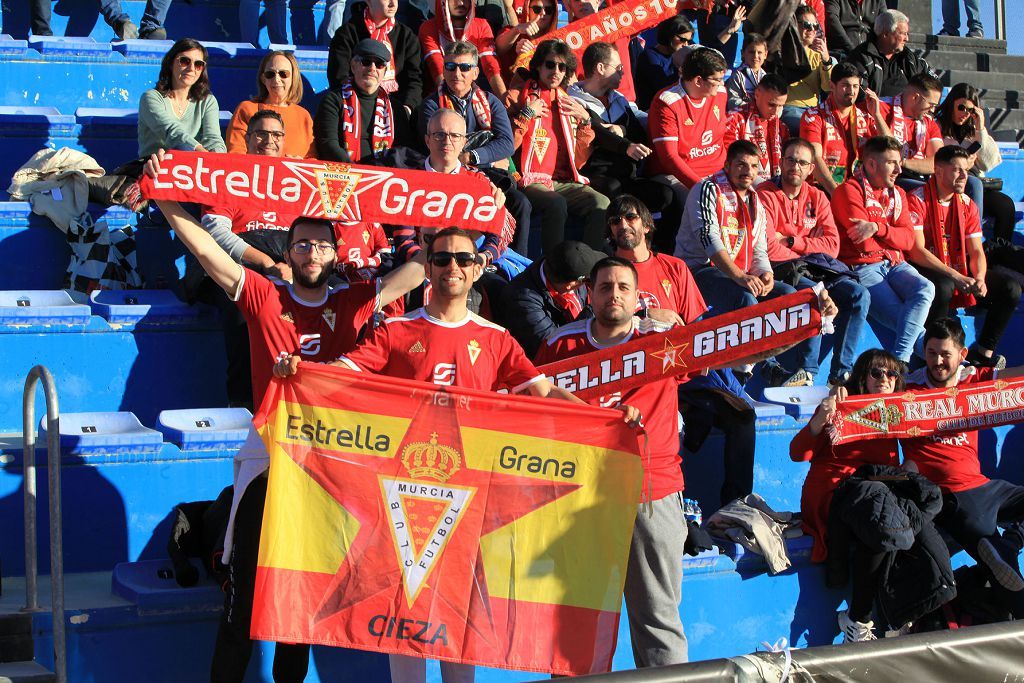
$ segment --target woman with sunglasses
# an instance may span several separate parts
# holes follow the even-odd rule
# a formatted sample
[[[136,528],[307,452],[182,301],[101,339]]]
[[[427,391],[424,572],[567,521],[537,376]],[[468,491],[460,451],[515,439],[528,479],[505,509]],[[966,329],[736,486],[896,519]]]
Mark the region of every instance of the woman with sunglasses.
[[[881,439],[857,441],[833,445],[826,434],[825,428],[840,402],[849,395],[874,394],[892,394],[904,390],[903,364],[889,352],[874,348],[861,354],[854,364],[850,377],[844,386],[837,387],[821,404],[809,422],[794,438],[789,449],[793,461],[811,463],[803,486],[801,498],[802,524],[805,532],[813,537],[812,562],[824,562],[828,553],[826,534],[833,495],[838,486],[864,464],[900,466],[897,439]],[[849,609],[839,615],[840,627],[844,634],[844,642],[874,639],[871,616],[876,590],[876,581],[880,563],[879,557],[869,552],[857,552],[854,557],[852,597],[848,600]]]
[[[967,148],[972,154],[971,175],[984,179],[987,173],[1001,163],[1001,156],[997,145],[986,129],[984,111],[980,102],[980,91],[968,83],[960,83],[953,86],[942,103],[937,109],[935,115],[946,145],[954,144]],[[998,189],[983,185],[983,192],[979,195],[976,190],[972,191],[972,183],[968,183],[967,193],[976,204],[983,218],[991,218],[995,226],[994,235],[1010,243],[1015,224],[1015,207],[1012,199]]]
[[[792,137],[798,137],[800,120],[805,110],[820,105],[820,93],[831,91],[831,70],[836,61],[830,54],[823,33],[823,25],[814,8],[805,5],[797,8],[794,16],[798,31],[811,71],[800,80],[789,84],[788,98],[781,117],[782,121],[786,124]]]
[[[156,87],[144,92],[140,100],[138,118],[139,158],[147,158],[161,149],[209,152],[226,152],[226,147],[221,135],[218,102],[210,90],[210,83],[207,71],[208,55],[205,47],[196,40],[184,38],[177,41],[163,57]]]
[[[245,137],[250,117],[260,110],[272,110],[280,115],[284,124],[286,133],[282,152],[284,156],[302,158],[314,155],[313,138],[313,121],[308,111],[299,104],[303,96],[303,85],[297,62],[292,52],[273,51],[267,53],[261,62],[257,74],[258,95],[252,99],[241,102],[236,109],[227,129],[227,151],[231,153],[245,153],[247,147]]]
[[[506,28],[496,37],[495,45],[500,63],[504,82],[511,85],[516,61],[521,54],[534,51],[545,35],[557,27],[558,6],[556,0],[527,0],[523,6],[520,23]]]

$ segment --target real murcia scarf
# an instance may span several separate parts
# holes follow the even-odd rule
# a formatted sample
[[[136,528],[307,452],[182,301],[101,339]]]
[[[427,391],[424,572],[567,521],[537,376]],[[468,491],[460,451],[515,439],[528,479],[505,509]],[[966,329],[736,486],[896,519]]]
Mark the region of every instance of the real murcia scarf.
[[[545,137],[557,134],[555,130],[545,130],[542,117],[536,117],[528,123],[521,144],[521,176],[520,185],[524,187],[536,183],[551,189],[553,185],[553,179],[550,171],[556,167],[553,155],[545,160],[545,155],[549,154],[550,140]],[[561,126],[562,142],[566,148],[575,183],[589,184],[588,180],[579,173],[576,163],[575,141],[577,125],[569,115],[564,113],[558,103],[557,92],[542,92],[537,82],[531,79],[522,90],[519,103],[521,107],[529,105],[533,101],[543,99],[549,104],[551,127]],[[542,163],[547,170],[539,170]]]
[[[753,262],[753,233],[756,215],[760,208],[759,196],[753,191],[748,191],[747,197],[754,203],[754,215],[752,216],[746,201],[741,201],[731,183],[723,170],[719,170],[711,177],[718,190],[717,213],[721,238],[730,257],[738,268],[744,272],[748,271]]]
[[[471,104],[476,119],[477,129],[490,129],[492,116],[491,108],[485,91],[474,83],[472,87]],[[458,107],[454,105],[454,100],[448,91],[446,84],[442,81],[439,85],[438,90],[439,107],[459,111]]]
[[[854,396],[839,403],[825,430],[834,445],[850,441],[884,438],[908,438],[989,428],[1024,421],[1024,378],[970,384],[966,386],[903,392],[899,394],[882,394]]]
[[[380,85],[381,89],[390,94],[398,90],[396,62],[394,52],[394,47],[391,42],[389,34],[393,31],[397,23],[395,18],[391,17],[380,26],[375,25],[368,10],[364,9],[363,20],[371,38],[380,42],[386,46],[391,54],[391,58]]]
[[[341,86],[341,95],[343,102],[345,118],[342,123],[342,135],[343,143],[351,159],[359,161],[361,154],[362,122],[359,98],[350,78]],[[395,135],[393,111],[390,99],[382,86],[376,96],[371,137],[371,153],[375,156],[394,146]]]
[[[946,265],[964,275],[969,275],[966,247],[966,231],[968,220],[968,204],[971,200],[963,194],[955,194],[949,206],[941,206],[934,177],[931,177],[923,188],[925,211],[924,229],[928,235],[932,252]],[[977,304],[974,296],[969,293],[956,291],[950,303],[951,307],[969,307]]]

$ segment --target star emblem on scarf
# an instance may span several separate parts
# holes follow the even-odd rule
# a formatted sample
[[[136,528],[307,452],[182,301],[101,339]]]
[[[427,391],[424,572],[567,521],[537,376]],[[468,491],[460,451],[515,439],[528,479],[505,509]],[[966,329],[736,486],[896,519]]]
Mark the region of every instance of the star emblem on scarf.
[[[667,372],[670,368],[681,367],[686,368],[686,364],[682,359],[682,353],[690,344],[685,342],[674,346],[669,339],[665,339],[664,346],[662,350],[651,352],[650,356],[662,360],[662,373]]]

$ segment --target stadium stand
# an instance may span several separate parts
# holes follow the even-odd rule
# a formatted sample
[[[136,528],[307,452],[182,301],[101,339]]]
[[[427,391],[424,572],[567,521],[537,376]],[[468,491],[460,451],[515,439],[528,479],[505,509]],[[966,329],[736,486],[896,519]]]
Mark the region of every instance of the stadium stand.
[[[183,304],[178,281],[184,271],[183,249],[169,229],[119,207],[92,212],[111,227],[134,226],[144,290],[98,292],[78,302],[61,289],[70,251],[65,237],[25,202],[7,201],[6,181],[0,185],[0,347],[5,361],[0,376],[0,518],[11,533],[0,534],[0,680],[47,681],[53,667],[53,625],[49,612],[23,615],[22,466],[28,456],[45,468],[45,448],[24,455],[20,447],[22,386],[27,370],[40,363],[54,372],[60,398],[64,510],[70,669],[89,672],[97,680],[159,680],[201,680],[207,675],[223,595],[209,578],[188,589],[176,584],[166,550],[173,506],[184,501],[214,499],[232,479],[232,461],[251,415],[247,410],[225,408],[223,336],[210,310]],[[151,86],[169,41],[111,41],[114,35],[89,2],[55,7],[52,38],[28,37],[27,3],[4,3],[0,52],[0,178],[6,179],[39,148],[66,146],[86,152],[108,169],[134,157],[138,98]],[[834,613],[845,597],[842,591],[825,588],[824,567],[810,562],[810,537],[786,540],[793,569],[772,577],[763,558],[732,542],[685,560],[682,614],[693,659],[736,656],[784,635],[796,647],[833,643],[837,636]],[[1004,191],[1018,203],[1016,243],[1023,245],[1024,195],[1024,56],[1007,54],[1006,41],[912,34],[909,46],[922,52],[947,87],[966,80],[980,87],[990,129],[999,143]],[[819,402],[823,387],[764,391],[756,374],[746,388],[758,419],[754,490],[778,510],[800,510],[800,485],[807,467],[788,458],[789,443]],[[211,79],[225,126],[237,104],[254,94],[256,69],[264,49],[231,41],[238,32],[237,3],[226,0],[172,4],[166,27],[170,37],[193,36],[209,47]],[[303,105],[312,112],[326,84],[327,51],[313,46],[325,5],[319,0],[290,24],[293,48],[305,80]],[[387,680],[387,658],[371,653],[314,648],[310,680]],[[699,500],[706,514],[716,509],[722,477],[722,435],[714,432],[698,453],[685,453],[687,496]],[[1011,455],[1024,451],[1024,427],[1014,425],[980,434],[984,472],[1015,482],[1024,482],[1024,465]],[[1001,350],[1010,366],[1024,364],[1024,317],[1018,309]],[[248,680],[270,680],[273,645],[260,645]],[[626,619],[621,620],[614,669],[633,668]],[[40,572],[49,572],[46,505],[39,506]],[[519,681],[536,677],[522,672],[479,670],[479,681]],[[965,311],[959,316],[971,341],[980,311]],[[132,17],[141,16],[144,1],[121,2]],[[931,14],[917,8],[913,26],[931,25]],[[860,348],[886,344],[868,331]],[[46,477],[41,477],[38,500],[47,499]],[[36,414],[44,414],[43,400],[36,398]],[[954,565],[971,561],[961,552]]]

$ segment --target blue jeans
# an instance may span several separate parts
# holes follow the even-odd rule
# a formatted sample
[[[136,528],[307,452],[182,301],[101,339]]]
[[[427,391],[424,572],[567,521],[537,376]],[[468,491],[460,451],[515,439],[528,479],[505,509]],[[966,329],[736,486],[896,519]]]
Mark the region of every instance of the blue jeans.
[[[711,264],[697,270],[693,274],[699,290],[709,308],[706,317],[712,317],[728,312],[755,305],[759,302],[794,293],[796,289],[785,283],[775,281],[773,289],[766,295],[756,298],[750,291],[736,283],[727,275]],[[777,362],[790,373],[802,369],[812,374],[817,370],[821,336],[813,336],[776,357]]]
[[[960,14],[959,10],[960,0],[942,0],[942,6],[943,28],[951,33],[958,33],[960,26]],[[983,28],[981,20],[980,0],[963,0],[967,18],[967,30]]]
[[[319,31],[318,43],[323,46],[329,45],[334,34],[339,27],[347,20],[346,11],[350,14],[351,9],[347,0],[326,0],[324,15]]]
[[[163,26],[170,4],[172,0],[147,0],[143,16],[139,25],[139,32],[141,38],[154,30]],[[120,0],[98,0],[99,10],[105,21],[109,26],[114,27],[117,23],[130,19],[129,15],[123,11]]]
[[[786,125],[790,133],[790,137],[799,137],[800,122],[803,114],[807,108],[791,105],[784,105],[782,113],[780,117],[781,121]]]
[[[869,320],[894,333],[894,341],[890,351],[901,361],[908,362],[923,334],[925,321],[934,295],[934,286],[905,261],[893,266],[888,261],[884,260],[877,263],[861,265],[854,268],[860,279],[860,284],[870,292]]]
[[[269,43],[277,45],[285,44],[312,45],[316,43],[316,33],[312,19],[312,8],[316,0],[262,0],[266,8],[264,15]],[[240,40],[259,47],[259,24],[261,0],[239,0]],[[288,9],[291,9],[292,39],[288,35]]]
[[[829,378],[831,380],[839,378],[842,374],[851,372],[869,310],[871,299],[869,291],[854,279],[845,276],[826,288],[839,310],[834,322],[835,328],[833,354]],[[798,289],[812,288],[816,283],[808,278],[801,278]],[[818,356],[814,356],[814,371],[810,374],[818,374]]]

